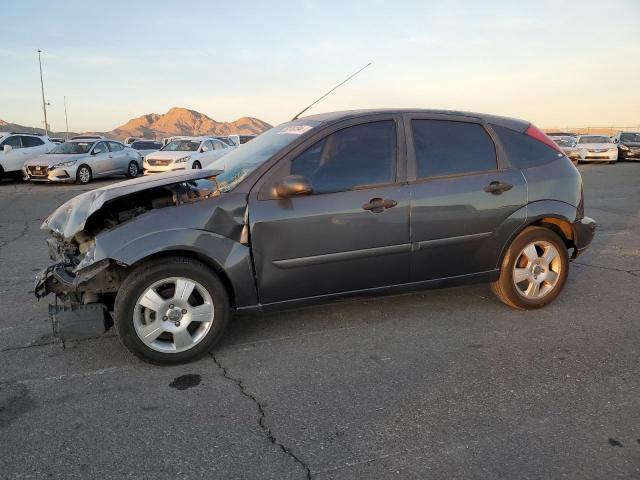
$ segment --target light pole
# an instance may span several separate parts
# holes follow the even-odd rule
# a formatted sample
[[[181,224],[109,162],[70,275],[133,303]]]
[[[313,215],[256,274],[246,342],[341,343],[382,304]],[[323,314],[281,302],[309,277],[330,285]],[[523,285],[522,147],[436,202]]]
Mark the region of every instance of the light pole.
[[[63,99],[64,103],[65,121],[66,132],[65,135],[67,141],[69,138],[69,134],[68,121],[66,105],[66,96],[64,96]]]
[[[45,133],[47,136],[49,135],[48,128],[47,114],[45,98],[43,82],[42,70],[41,61],[41,50],[38,49],[37,52],[38,52],[38,56],[40,72],[41,87],[44,118],[44,125]]]

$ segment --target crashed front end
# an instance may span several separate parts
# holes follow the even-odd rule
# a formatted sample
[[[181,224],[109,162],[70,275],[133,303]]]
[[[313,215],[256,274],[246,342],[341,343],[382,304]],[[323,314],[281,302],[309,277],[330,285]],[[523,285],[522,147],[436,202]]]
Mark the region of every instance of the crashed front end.
[[[201,170],[158,175],[151,180],[141,178],[123,182],[81,194],[60,206],[43,223],[41,228],[51,231],[51,237],[47,241],[50,259],[55,262],[36,275],[34,292],[38,300],[54,293],[56,302],[49,306],[49,314],[55,336],[65,341],[97,335],[106,331],[113,325],[111,314],[118,289],[128,272],[129,265],[109,257],[109,251],[101,244],[101,240],[109,231],[138,217],[160,209],[194,202],[219,195],[215,178],[219,171]]]

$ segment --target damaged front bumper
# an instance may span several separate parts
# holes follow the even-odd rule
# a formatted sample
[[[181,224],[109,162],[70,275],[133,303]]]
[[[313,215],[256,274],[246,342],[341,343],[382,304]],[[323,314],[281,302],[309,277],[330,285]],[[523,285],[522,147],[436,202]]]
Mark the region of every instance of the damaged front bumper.
[[[96,264],[79,272],[72,272],[62,263],[55,263],[36,275],[34,290],[35,296],[39,299],[44,297],[51,293],[55,293],[55,303],[49,305],[48,311],[54,337],[60,339],[64,342],[101,335],[114,324],[108,308],[105,304],[95,301],[98,297],[86,291],[87,283],[109,267],[109,261],[107,260]]]

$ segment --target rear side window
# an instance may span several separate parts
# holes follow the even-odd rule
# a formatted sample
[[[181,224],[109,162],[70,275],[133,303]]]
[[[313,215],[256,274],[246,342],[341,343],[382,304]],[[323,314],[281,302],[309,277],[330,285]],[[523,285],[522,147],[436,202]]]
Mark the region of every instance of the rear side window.
[[[503,146],[511,162],[516,168],[523,169],[529,168],[548,163],[561,157],[558,152],[549,147],[543,143],[523,133],[518,132],[505,127],[491,125]]]
[[[493,142],[483,127],[479,124],[453,121],[429,120],[411,120],[416,160],[416,172],[417,178],[423,178],[461,174],[497,169],[497,164],[495,149]]]
[[[124,146],[116,142],[108,142],[109,144],[110,149],[112,152],[119,151],[123,150]]]
[[[40,146],[44,144],[43,140],[37,137],[27,136],[22,136],[22,143],[25,148],[34,147]]]
[[[389,183],[395,181],[396,163],[396,133],[394,121],[381,121],[349,127],[331,134],[309,148],[292,161],[291,174],[306,176],[311,182],[314,194],[343,191],[362,186]]]

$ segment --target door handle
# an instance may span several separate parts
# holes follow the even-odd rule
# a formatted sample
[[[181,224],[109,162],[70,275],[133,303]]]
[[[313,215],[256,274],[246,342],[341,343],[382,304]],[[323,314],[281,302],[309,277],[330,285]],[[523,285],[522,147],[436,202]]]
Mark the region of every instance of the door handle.
[[[510,190],[513,186],[513,185],[506,183],[498,181],[493,181],[484,188],[484,191],[495,195],[499,195],[504,192]]]
[[[390,199],[385,199],[377,197],[370,200],[369,203],[365,203],[362,207],[365,211],[366,210],[370,211],[374,213],[381,213],[386,209],[394,207],[397,205],[397,201]]]

